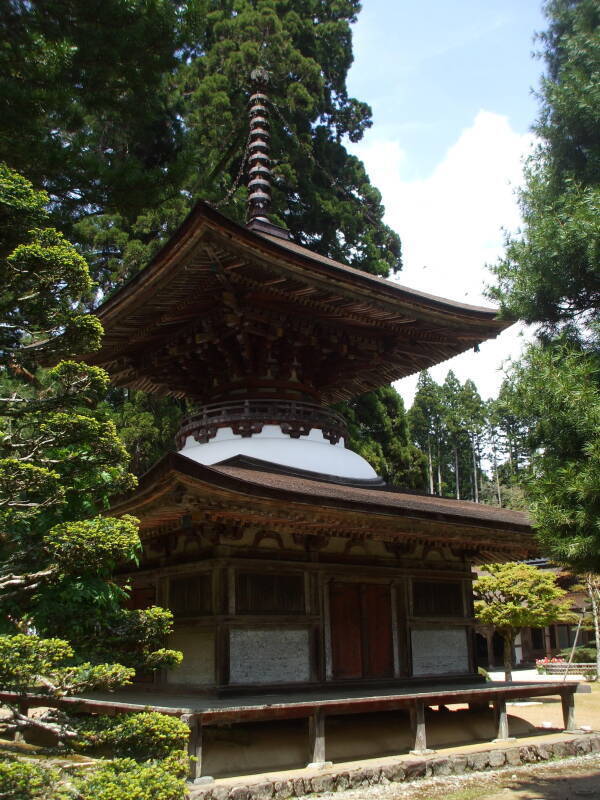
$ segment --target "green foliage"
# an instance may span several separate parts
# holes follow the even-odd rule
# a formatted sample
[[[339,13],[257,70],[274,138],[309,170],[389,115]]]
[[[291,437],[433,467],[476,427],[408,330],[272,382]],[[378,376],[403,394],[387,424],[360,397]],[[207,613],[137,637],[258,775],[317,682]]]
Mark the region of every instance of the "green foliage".
[[[544,5],[550,28],[540,37],[548,70],[541,89],[541,113],[534,130],[540,141],[538,149],[529,160],[525,186],[521,194],[521,208],[525,225],[522,235],[509,239],[504,259],[495,268],[497,284],[491,291],[501,302],[505,313],[539,324],[543,332],[552,334],[561,327],[584,327],[596,318],[600,292],[600,107],[598,92],[600,72],[600,8],[596,0],[550,0]]]
[[[544,572],[531,565],[519,563],[486,564],[485,569],[487,574],[483,574],[473,583],[475,617],[479,623],[492,626],[504,639],[504,661],[505,677],[508,682],[511,678],[513,645],[517,634],[522,627],[544,627],[559,621],[570,621],[573,616],[568,602],[563,600],[566,594],[564,590],[557,586],[555,576]]]
[[[57,770],[53,770],[36,764],[17,760],[3,755],[0,759],[0,797],[12,800],[68,800],[73,797],[72,793],[57,785],[59,780],[59,774]]]
[[[407,419],[402,399],[393,387],[386,386],[359,397],[340,408],[347,421],[349,432],[348,446],[369,461],[377,473],[392,484],[409,489],[419,489],[424,487],[425,467],[424,456],[410,443]]]
[[[83,314],[78,301],[89,296],[93,285],[86,262],[71,244],[55,229],[37,227],[48,219],[45,209],[48,199],[45,193],[36,191],[24,178],[0,162],[0,231],[2,235],[0,247],[0,358],[4,363],[15,359],[17,351],[24,359],[23,344],[27,344],[28,363],[35,352],[40,351],[58,356],[70,355],[76,347],[84,350],[98,347],[102,330],[98,321]]]
[[[567,593],[556,585],[555,575],[543,572],[532,565],[520,563],[486,564],[485,573],[479,577],[472,586],[475,596],[475,616],[481,624],[493,625],[498,631],[511,630],[517,631],[523,627],[544,627],[560,620],[569,619],[571,615],[569,604],[561,600]]]
[[[108,411],[130,456],[130,468],[135,475],[141,475],[174,446],[175,435],[179,427],[184,410],[180,401],[138,391],[113,389],[108,396]]]
[[[75,522],[65,522],[51,528],[43,538],[43,545],[50,558],[63,570],[71,572],[75,569],[79,572],[91,572],[95,574],[109,575],[120,562],[133,560],[141,549],[138,532],[138,520],[127,515],[117,520],[103,517]]]
[[[513,368],[511,379],[513,386],[512,402],[515,412],[528,423],[530,443],[535,452],[532,462],[532,477],[527,484],[535,524],[541,544],[553,560],[570,566],[577,572],[600,572],[600,403],[600,362],[595,352],[575,347],[567,342],[558,341],[553,344],[531,346],[521,362]]]
[[[174,755],[173,765],[177,773],[177,761],[182,750],[186,747],[189,736],[189,727],[179,719],[154,712],[146,712],[138,714],[124,715],[118,717],[84,717],[77,724],[79,739],[76,748],[86,750],[108,749],[113,757],[131,758],[139,762],[157,759],[163,760]]]
[[[111,686],[130,677],[132,667],[151,669],[177,664],[181,656],[162,647],[173,623],[170,613],[159,608],[130,612],[121,607],[128,594],[110,578],[117,565],[135,560],[140,549],[136,519],[95,516],[108,507],[111,495],[131,488],[135,482],[127,467],[128,456],[104,405],[109,379],[103,370],[73,361],[63,361],[49,369],[40,366],[40,360],[54,359],[67,348],[78,353],[98,344],[99,322],[89,315],[82,318],[84,294],[93,286],[84,260],[62,236],[48,229],[31,234],[31,229],[46,217],[47,194],[36,192],[24,178],[0,166],[0,226],[7,244],[0,257],[3,282],[0,308],[0,347],[5,357],[0,370],[0,602],[3,628],[8,634],[33,628],[52,643],[56,637],[74,643],[74,672],[52,677],[43,671],[39,674],[60,692],[65,685]],[[13,645],[43,648],[43,639],[12,639]],[[124,665],[105,666],[118,658]],[[35,663],[34,651],[30,649],[31,664]]]
[[[587,646],[579,646],[575,648],[573,659],[573,663],[596,663],[597,657],[597,652],[596,648]],[[558,655],[568,660],[571,658],[572,647],[568,647],[560,651]]]
[[[184,781],[167,771],[159,764],[148,763],[140,765],[131,759],[120,759],[106,762],[90,774],[77,780],[77,784],[80,800],[184,800],[186,794]]]
[[[408,413],[408,421],[412,441],[426,457],[427,487],[430,493],[515,508],[527,508],[522,493],[516,483],[527,462],[528,454],[524,445],[525,423],[518,420],[506,410],[506,387],[502,386],[498,399],[484,403],[473,381],[467,379],[462,385],[453,372],[449,371],[442,385],[436,383],[426,370],[419,375],[413,404]]]
[[[371,184],[362,163],[344,148],[344,137],[357,142],[372,122],[369,106],[347,95],[346,76],[352,62],[351,24],[360,8],[358,0],[329,3],[301,0],[241,0],[208,4],[190,0],[176,4],[163,0],[93,0],[89,3],[36,0],[26,4],[9,0],[0,11],[0,31],[7,43],[0,56],[0,157],[48,188],[58,226],[81,247],[104,291],[140,269],[182,220],[196,198],[222,201],[238,172],[247,136],[247,105],[251,71],[259,65],[269,70],[275,183],[274,218],[288,225],[296,242],[381,275],[400,267],[400,246],[398,236],[384,225],[380,194]],[[227,215],[244,220],[246,189],[239,189],[224,208]]]
[[[68,642],[58,639],[44,639],[34,635],[17,634],[12,636],[0,635],[0,685],[5,690],[17,692],[32,692],[46,695],[59,696],[66,694],[76,694],[86,690],[99,689],[111,689],[129,682],[134,674],[132,670],[117,664],[73,664],[74,650]]]

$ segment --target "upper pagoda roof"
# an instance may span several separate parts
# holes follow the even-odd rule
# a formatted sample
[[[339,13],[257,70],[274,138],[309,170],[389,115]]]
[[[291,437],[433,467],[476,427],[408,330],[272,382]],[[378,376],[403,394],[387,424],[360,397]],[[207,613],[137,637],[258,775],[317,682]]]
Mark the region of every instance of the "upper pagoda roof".
[[[497,318],[495,309],[471,306],[419,292],[324,257],[288,240],[234,223],[202,201],[197,204],[169,241],[145,268],[107,299],[96,312],[106,331],[100,351],[85,356],[88,362],[106,367],[116,384],[174,396],[188,396],[203,401],[219,398],[240,385],[259,387],[264,376],[328,404],[347,399],[443,361],[497,335],[511,323]]]

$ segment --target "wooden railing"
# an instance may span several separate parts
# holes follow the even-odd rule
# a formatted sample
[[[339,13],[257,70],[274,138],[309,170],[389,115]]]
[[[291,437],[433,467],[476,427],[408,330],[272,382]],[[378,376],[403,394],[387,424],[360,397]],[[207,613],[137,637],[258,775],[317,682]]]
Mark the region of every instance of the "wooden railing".
[[[325,439],[334,445],[348,435],[344,419],[337,413],[315,404],[292,400],[260,399],[246,399],[238,401],[231,401],[206,405],[197,413],[184,419],[176,437],[177,449],[182,449],[190,436],[200,443],[205,443],[216,436],[218,429],[224,427],[231,427],[234,434],[248,437],[261,432],[265,425],[279,425],[283,433],[295,438],[308,435],[312,429],[320,429]]]

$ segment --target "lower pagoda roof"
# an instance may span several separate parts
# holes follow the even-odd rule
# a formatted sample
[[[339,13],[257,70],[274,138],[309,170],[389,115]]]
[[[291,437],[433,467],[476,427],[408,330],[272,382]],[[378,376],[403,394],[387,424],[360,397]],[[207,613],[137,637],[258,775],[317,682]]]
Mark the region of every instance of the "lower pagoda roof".
[[[112,505],[110,515],[132,514],[140,518],[142,539],[159,536],[200,522],[221,523],[232,526],[261,525],[270,533],[287,531],[299,536],[321,537],[340,536],[356,540],[363,538],[381,540],[401,548],[415,542],[449,545],[464,550],[475,563],[523,559],[538,554],[528,515],[523,512],[435,496],[403,491],[385,484],[331,480],[315,474],[287,471],[278,465],[241,458],[208,467],[176,453],[169,453],[141,478],[136,492]]]
[[[144,269],[107,299],[95,312],[105,329],[101,350],[81,357],[108,370],[114,384],[179,397],[190,397],[204,403],[218,401],[241,389],[249,396],[259,396],[265,391],[293,392],[325,405],[348,399],[451,358],[497,335],[512,323],[498,319],[496,309],[475,307],[426,294],[342,264],[268,232],[250,229],[231,221],[205,203],[199,201],[170,240]]]

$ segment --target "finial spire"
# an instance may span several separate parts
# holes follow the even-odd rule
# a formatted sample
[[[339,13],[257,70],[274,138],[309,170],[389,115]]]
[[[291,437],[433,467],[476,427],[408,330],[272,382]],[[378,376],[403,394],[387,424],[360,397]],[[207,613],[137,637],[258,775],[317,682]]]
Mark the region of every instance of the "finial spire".
[[[268,214],[271,202],[271,177],[269,147],[270,140],[268,98],[266,94],[269,78],[268,72],[262,68],[254,69],[250,75],[253,86],[253,92],[249,101],[250,135],[248,160],[249,166],[248,201],[247,220],[250,225],[254,220],[269,223]]]

